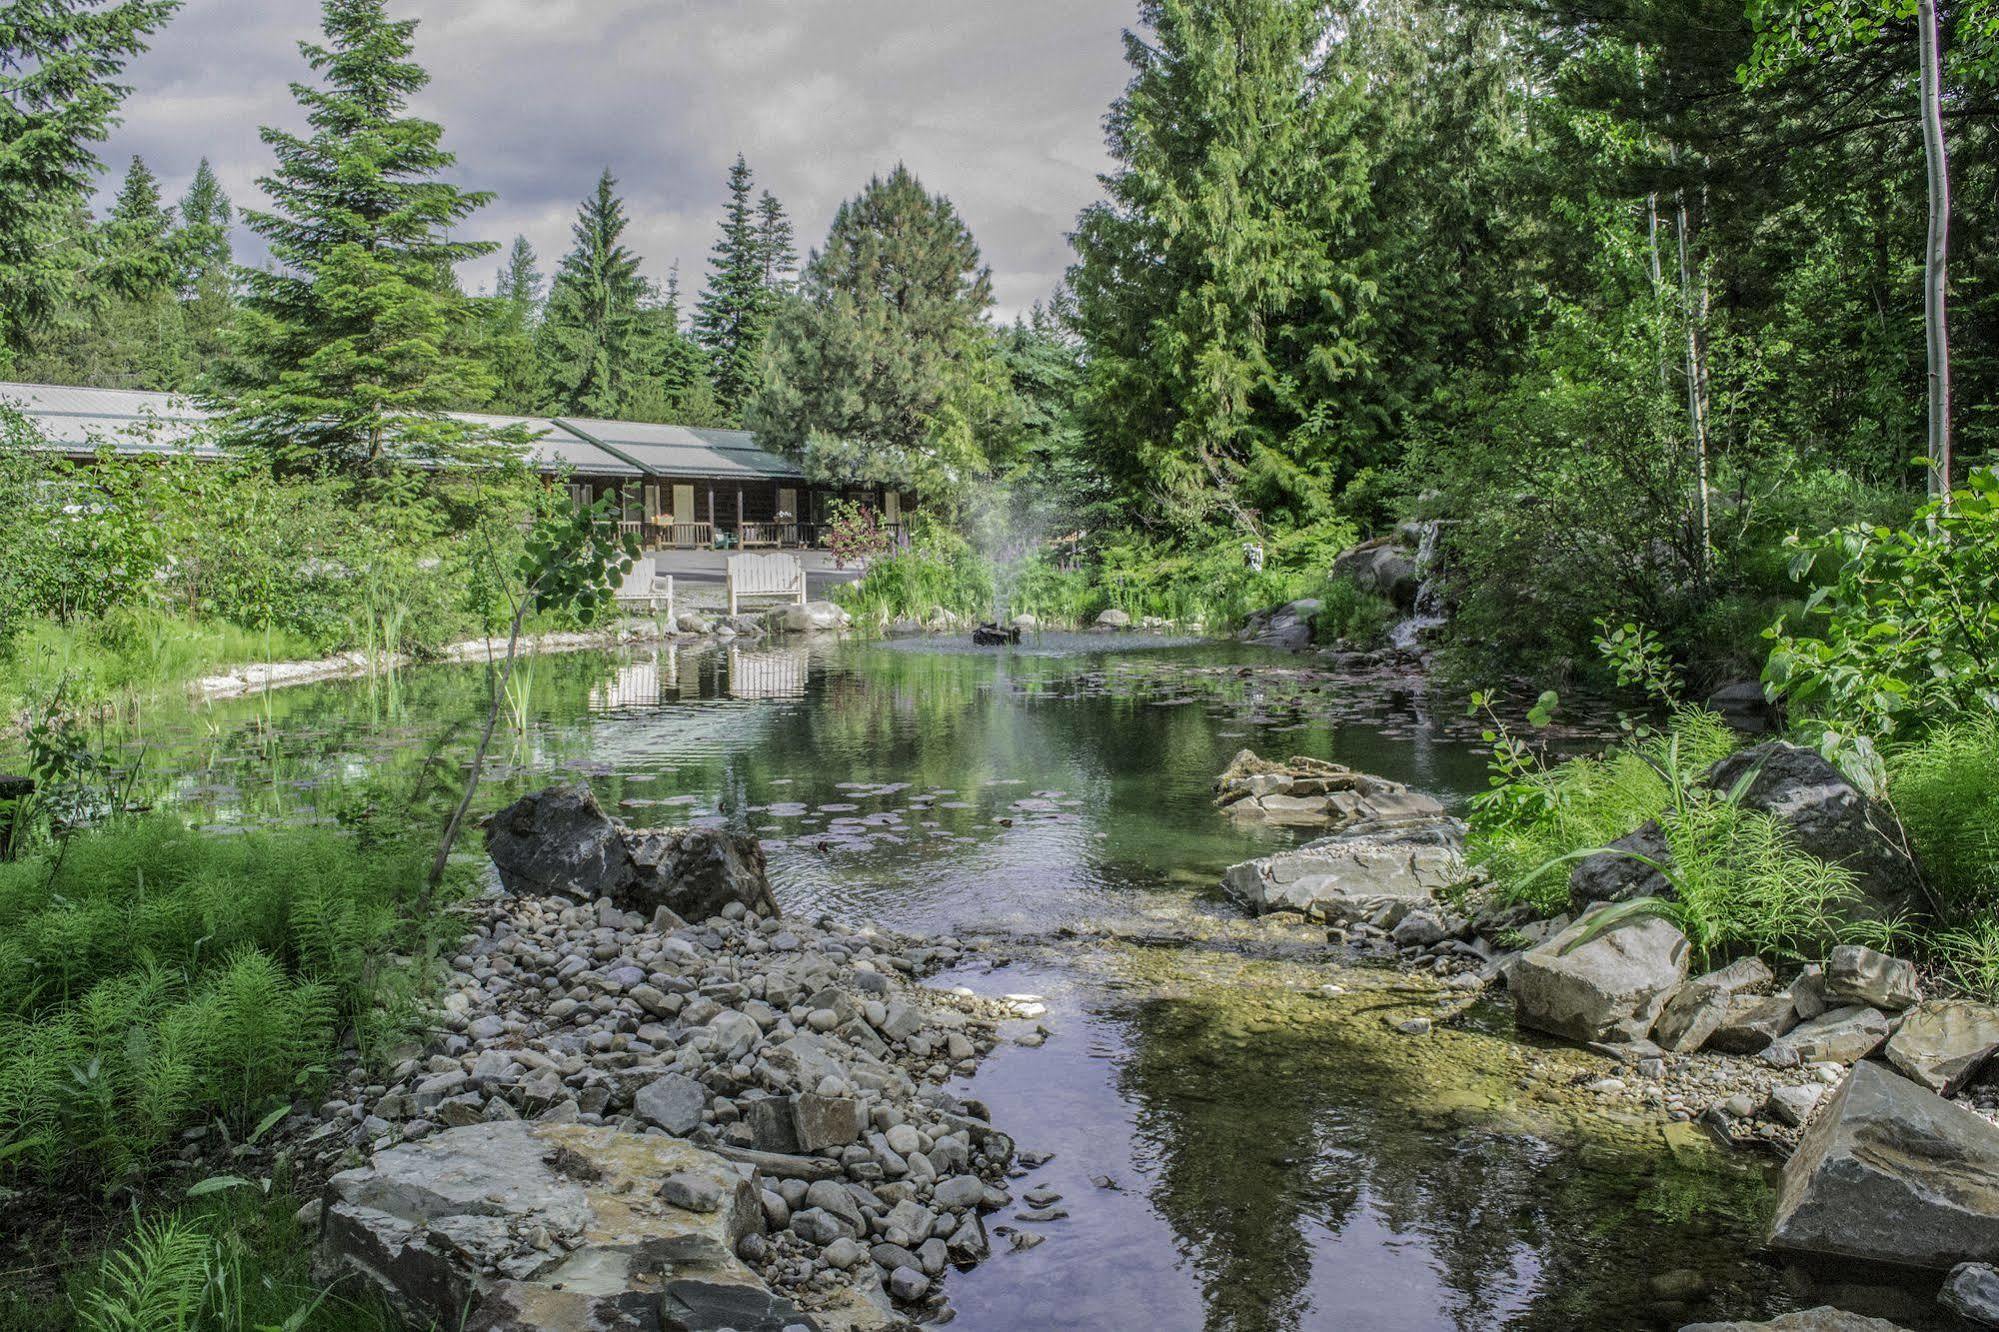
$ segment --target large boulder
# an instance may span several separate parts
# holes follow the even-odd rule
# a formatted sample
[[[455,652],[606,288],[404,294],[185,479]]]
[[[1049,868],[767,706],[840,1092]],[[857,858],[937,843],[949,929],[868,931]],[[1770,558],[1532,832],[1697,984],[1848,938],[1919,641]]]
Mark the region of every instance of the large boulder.
[[[1887,1042],[1885,1056],[1901,1073],[1941,1095],[1951,1096],[1979,1073],[1999,1047],[1999,1010],[1987,1004],[1956,999],[1924,1001],[1908,1012]]]
[[[1589,937],[1597,916],[1614,908],[1600,904],[1558,933],[1509,962],[1506,978],[1520,1024],[1581,1042],[1642,1039],[1652,1027],[1669,994],[1686,978],[1690,952],[1688,941],[1678,928],[1659,915],[1635,914]]]
[[[1353,583],[1362,590],[1382,597],[1406,612],[1413,608],[1421,585],[1421,572],[1417,552],[1399,533],[1375,538],[1350,548],[1335,558],[1331,567],[1331,576]]]
[[[1857,1063],[1816,1116],[1784,1169],[1770,1239],[1774,1248],[1930,1269],[1999,1258],[1999,1127],[1878,1064]]]
[[[1918,975],[1913,964],[1861,945],[1847,944],[1833,948],[1824,969],[1823,993],[1830,1004],[1860,1004],[1894,1013],[1914,1005],[1921,996]]]
[[[1595,903],[1621,901],[1641,897],[1672,897],[1673,885],[1658,866],[1671,868],[1673,859],[1660,824],[1650,820],[1636,830],[1613,841],[1597,854],[1581,858],[1570,872],[1570,893],[1571,912],[1578,915]]]
[[[1224,888],[1256,914],[1289,910],[1334,923],[1376,918],[1386,908],[1391,926],[1413,909],[1433,902],[1438,892],[1464,880],[1468,873],[1462,852],[1462,825],[1442,816],[1432,821],[1397,825],[1363,824],[1292,850],[1235,864],[1224,873]]]
[[[1244,641],[1296,652],[1310,646],[1314,637],[1314,621],[1323,604],[1319,599],[1305,598],[1261,610],[1248,616],[1237,637]]]
[[[1719,762],[1703,779],[1713,788],[1728,792],[1749,775],[1741,800],[1744,807],[1773,815],[1785,825],[1798,849],[1823,860],[1844,866],[1856,876],[1859,899],[1840,913],[1849,921],[1892,919],[1925,914],[1920,871],[1896,836],[1894,815],[1854,787],[1834,766],[1814,750],[1781,741],[1771,741],[1738,751]]]
[[[770,613],[769,619],[776,628],[785,632],[798,633],[825,632],[843,630],[851,624],[851,618],[846,611],[831,601],[817,600],[801,604],[788,605]]]
[[[1803,1062],[1851,1063],[1864,1058],[1880,1047],[1889,1035],[1889,1022],[1879,1010],[1857,1005],[1833,1009],[1798,1024],[1772,1044],[1793,1050]]]
[[[684,919],[701,920],[719,912],[732,901],[770,917],[779,914],[759,840],[746,834],[707,828],[632,830],[604,812],[587,786],[573,782],[532,793],[493,815],[486,824],[487,849],[507,890],[521,895],[559,893],[588,901],[608,897],[618,906],[650,916],[662,905]]]
[[[531,1329],[769,1328],[817,1325],[774,1294],[735,1256],[738,1242],[765,1226],[757,1193],[741,1168],[678,1139],[579,1125],[502,1121],[451,1129],[377,1153],[365,1166],[338,1173],[326,1185],[318,1253],[322,1277],[352,1276],[378,1289],[411,1323],[491,1332],[527,1332]],[[672,1176],[679,1187],[666,1192],[702,1205],[695,1211],[661,1197],[661,1182]],[[678,1310],[663,1294],[681,1291]],[[719,1309],[726,1320],[699,1313]]]

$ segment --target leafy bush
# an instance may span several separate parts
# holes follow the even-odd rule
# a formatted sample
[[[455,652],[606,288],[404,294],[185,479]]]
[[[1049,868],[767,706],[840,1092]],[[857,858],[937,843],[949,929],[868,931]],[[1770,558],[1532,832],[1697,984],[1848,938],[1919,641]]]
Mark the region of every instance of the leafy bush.
[[[1985,716],[1948,722],[1931,729],[1917,740],[1891,747],[1885,755],[1888,796],[1947,916],[1956,919],[1982,920],[1999,904],[1999,717]]]
[[[937,608],[961,618],[986,618],[994,612],[994,568],[962,536],[937,523],[921,522],[909,547],[873,559],[862,579],[837,590],[834,597],[858,619],[883,624],[905,617],[926,621]]]
[[[1795,714],[1876,737],[1891,735],[1911,720],[1926,721],[1999,710],[1999,475],[1988,469],[1971,472],[1948,507],[1927,506],[1904,528],[1852,526],[1815,541],[1794,542],[1793,578],[1823,577],[1805,602],[1804,616],[1822,619],[1817,636],[1795,632],[1783,617],[1766,632],[1772,644],[1764,679],[1787,697]]]
[[[1328,578],[1317,594],[1322,604],[1313,624],[1315,640],[1322,643],[1343,642],[1368,648],[1383,641],[1401,615],[1392,603],[1344,578]]]
[[[1257,610],[1319,594],[1334,556],[1353,543],[1354,529],[1341,519],[1276,531],[1266,537],[1262,569],[1252,569],[1241,532],[1219,528],[1174,541],[1134,534],[1110,540],[1099,548],[1097,574],[1105,603],[1138,617],[1156,616],[1184,623],[1202,623],[1211,633],[1232,628]]]

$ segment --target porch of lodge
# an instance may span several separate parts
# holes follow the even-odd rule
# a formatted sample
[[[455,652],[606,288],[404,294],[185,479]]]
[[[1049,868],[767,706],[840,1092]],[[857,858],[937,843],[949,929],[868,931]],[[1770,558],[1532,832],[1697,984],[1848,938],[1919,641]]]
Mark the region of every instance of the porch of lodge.
[[[646,549],[787,550],[824,548],[836,500],[872,510],[896,544],[902,544],[907,526],[900,492],[875,488],[822,488],[795,482],[666,478],[637,480],[572,477],[568,488],[577,504],[590,504],[608,495],[616,497],[622,532],[639,534]]]

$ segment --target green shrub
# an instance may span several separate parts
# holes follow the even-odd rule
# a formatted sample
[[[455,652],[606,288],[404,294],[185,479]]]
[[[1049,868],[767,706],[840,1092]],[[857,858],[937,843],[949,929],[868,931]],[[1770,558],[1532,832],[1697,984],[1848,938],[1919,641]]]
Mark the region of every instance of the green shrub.
[[[858,620],[882,624],[904,618],[927,620],[937,608],[961,618],[982,619],[993,615],[995,595],[993,567],[962,536],[937,523],[921,523],[911,543],[906,548],[872,559],[863,578],[836,590],[835,598]]]
[[[1313,623],[1315,641],[1323,643],[1345,642],[1360,647],[1372,647],[1382,642],[1401,617],[1396,607],[1382,596],[1364,590],[1346,578],[1328,578],[1317,594],[1322,604]]]
[[[1892,747],[1885,754],[1888,796],[1947,916],[1954,919],[1982,918],[1999,905],[1999,718],[1991,715],[1937,725],[1917,740]]]

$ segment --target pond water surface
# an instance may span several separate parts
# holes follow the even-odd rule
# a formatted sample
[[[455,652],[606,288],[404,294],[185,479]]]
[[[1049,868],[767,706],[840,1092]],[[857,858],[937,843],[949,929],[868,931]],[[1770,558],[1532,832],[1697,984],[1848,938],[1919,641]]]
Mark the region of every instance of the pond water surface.
[[[1425,1038],[1402,1037],[1385,1022],[1429,1004],[1393,972],[1344,963],[1321,946],[1257,947],[1215,887],[1224,866],[1289,841],[1287,833],[1235,829],[1209,805],[1209,783],[1238,747],[1330,758],[1457,799],[1484,785],[1484,763],[1458,703],[1400,677],[1348,677],[1244,648],[1051,637],[1012,651],[973,651],[938,641],[657,649],[536,660],[481,802],[490,807],[555,776],[582,777],[634,824],[721,820],[763,837],[777,894],[787,912],[873,919],[906,930],[986,937],[996,959],[945,978],[985,992],[1042,995],[1046,1043],[1003,1046],[960,1091],[983,1099],[1024,1148],[1053,1157],[1018,1183],[1061,1192],[1068,1218],[1038,1225],[996,1216],[990,1222],[1047,1238],[947,1280],[959,1329],[1671,1328],[1696,1319],[1763,1317],[1827,1297],[1755,1252],[1770,1183],[1756,1159],[1721,1154],[1688,1128],[1613,1116],[1567,1085],[1603,1074],[1577,1055],[1517,1042],[1504,1012],[1485,1007]],[[224,829],[274,818],[358,822],[383,808],[438,799],[425,763],[467,755],[486,684],[478,668],[435,668],[383,680],[320,685],[143,718],[144,790]],[[1928,1313],[1871,1290],[1846,1301],[1923,1327]]]

